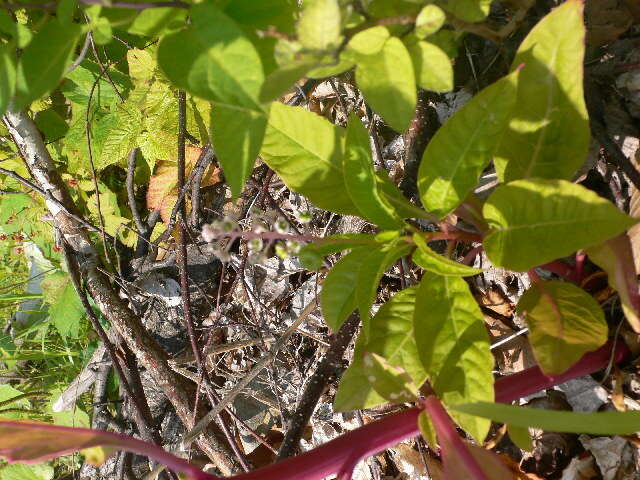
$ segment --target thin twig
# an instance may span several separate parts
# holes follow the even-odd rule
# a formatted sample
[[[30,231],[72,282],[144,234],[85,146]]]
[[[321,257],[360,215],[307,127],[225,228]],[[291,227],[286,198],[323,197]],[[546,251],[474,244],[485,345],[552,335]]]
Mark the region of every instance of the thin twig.
[[[134,222],[141,235],[145,233],[147,229],[147,227],[142,220],[136,203],[134,182],[136,163],[136,158],[140,148],[133,148],[129,154],[127,165],[127,175],[126,182],[128,201]]]

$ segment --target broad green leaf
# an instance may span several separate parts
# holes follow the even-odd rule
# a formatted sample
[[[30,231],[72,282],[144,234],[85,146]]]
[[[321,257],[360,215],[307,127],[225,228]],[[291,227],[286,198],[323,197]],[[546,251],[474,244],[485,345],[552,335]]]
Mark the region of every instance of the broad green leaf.
[[[325,78],[340,74],[354,67],[355,64],[353,60],[344,55],[344,51],[337,59],[335,56],[326,56],[318,63],[317,67],[307,72],[308,78]]]
[[[563,180],[531,179],[515,181],[497,188],[488,199],[483,208],[483,214],[491,229],[483,242],[487,255],[494,265],[517,271],[526,271],[533,267],[573,253],[577,250],[596,245],[624,231],[637,221],[618,210],[613,204],[584,187]]]
[[[378,189],[382,197],[395,211],[401,218],[422,218],[437,222],[438,219],[410,202],[403,194],[396,185],[392,183],[385,171],[381,170],[376,173],[376,181]]]
[[[632,246],[628,235],[622,234],[599,245],[588,248],[586,252],[591,260],[607,272],[609,285],[618,292],[624,313],[627,320],[635,332],[640,333],[640,293]]]
[[[240,194],[246,181],[252,172],[256,159],[260,150],[267,126],[267,115],[263,112],[240,107],[233,105],[214,102],[211,112],[211,120],[210,129],[213,142],[218,160],[222,167],[226,182],[230,186],[233,197],[237,198]]]
[[[322,259],[327,255],[345,250],[367,245],[375,247],[377,243],[373,235],[350,233],[329,236],[306,245],[300,250],[299,255],[300,260],[305,267],[310,270],[317,270],[321,268],[322,264]]]
[[[54,468],[47,464],[25,465],[27,464],[13,464],[2,467],[0,470],[0,478],[3,480],[52,480],[54,477]]]
[[[346,134],[345,151],[343,158],[344,177],[349,196],[363,217],[384,229],[392,229],[399,228],[403,222],[394,214],[394,210],[381,197],[379,193],[371,154],[369,134],[359,118],[353,112],[349,118]]]
[[[540,281],[532,285],[519,300],[517,310],[520,315],[525,316],[530,331],[529,338],[535,358],[543,372],[550,375],[557,375],[565,371],[579,360],[585,353],[595,350],[607,342],[608,328],[601,306],[593,298],[582,289],[570,283],[558,281]]]
[[[259,98],[261,102],[268,102],[276,99],[282,96],[287,92],[292,89],[296,82],[302,78],[314,67],[318,65],[318,59],[311,58],[307,58],[287,64],[272,72],[267,76],[261,89]]]
[[[396,404],[415,401],[418,396],[418,387],[404,369],[389,364],[384,357],[374,353],[366,352],[363,357],[363,368],[365,377],[376,392],[385,399]]]
[[[494,363],[493,357],[489,349],[489,340],[480,309],[464,279],[457,277],[447,277],[426,273],[422,279],[417,294],[414,316],[415,339],[422,362],[437,395],[448,405],[465,402],[482,401],[492,401],[494,396],[492,367]],[[483,442],[489,428],[490,422],[459,414],[456,419],[465,430],[478,442]]]
[[[97,45],[104,45],[109,43],[112,39],[112,31],[111,24],[107,18],[103,17],[96,17],[92,22],[90,26],[94,40]]]
[[[363,333],[366,338],[370,334],[369,322],[371,317],[370,310],[375,300],[379,282],[384,274],[393,264],[397,260],[410,252],[412,246],[401,239],[395,239],[383,244],[379,249],[370,249],[369,254],[359,267],[358,270],[355,295],[358,308],[363,326]]]
[[[461,405],[450,405],[449,408],[472,415],[493,420],[497,422],[523,427],[532,427],[551,432],[580,433],[595,435],[631,435],[640,431],[640,411],[630,411],[622,412],[614,411],[587,413],[581,413],[514,406],[498,403],[478,402]]]
[[[69,63],[82,28],[76,24],[63,24],[52,18],[34,37],[24,50],[18,63],[16,87],[15,110],[22,109],[35,100],[43,96],[55,88],[62,78]]]
[[[435,450],[437,447],[436,434],[435,429],[427,412],[423,410],[420,413],[418,420],[418,425],[421,433],[425,441],[430,448]]]
[[[260,57],[254,46],[234,21],[211,5],[205,2],[193,6],[191,10],[193,24],[181,31],[165,36],[158,47],[158,64],[172,83],[176,86],[204,99],[259,111],[264,109],[257,100],[264,76]]]
[[[474,97],[458,111],[437,131],[424,152],[418,173],[418,187],[423,205],[429,211],[441,218],[455,210],[477,184],[479,177],[491,160],[499,138],[508,123],[509,115],[515,103],[517,71],[486,88]]]
[[[434,4],[428,4],[421,10],[416,19],[414,32],[418,37],[423,38],[436,32],[442,27],[446,18],[446,14],[441,8]]]
[[[341,14],[338,0],[313,0],[307,2],[302,12],[296,28],[299,41],[303,47],[309,50],[328,50],[338,48],[341,38]]]
[[[389,30],[383,26],[376,26],[357,33],[349,40],[346,49],[348,57],[356,59],[360,56],[367,56],[380,54],[390,36]]]
[[[440,255],[429,247],[426,240],[419,234],[414,234],[413,239],[417,247],[412,256],[414,263],[426,270],[440,275],[449,276],[469,276],[476,275],[483,272],[483,269],[473,268]]]
[[[334,332],[337,332],[346,319],[357,308],[356,287],[358,279],[359,270],[364,261],[371,255],[371,249],[365,247],[361,247],[353,250],[338,261],[329,272],[323,285],[320,297],[320,302],[325,322]]]
[[[345,185],[342,163],[344,143],[344,130],[334,125],[325,119],[301,107],[293,107],[278,103],[274,103],[271,108],[268,124],[261,151],[262,158],[282,179],[289,188],[308,197],[314,204],[327,210],[350,215],[360,215],[359,211],[352,202]]]
[[[11,44],[9,42],[8,44],[0,45],[0,115],[4,114],[15,89],[16,74],[14,61]]]
[[[493,0],[438,0],[438,4],[443,8],[460,19],[467,22],[478,22],[484,20],[487,16],[489,12],[490,6]]]
[[[421,385],[427,378],[419,357],[415,341],[413,329],[413,314],[417,287],[411,287],[396,293],[389,301],[384,304],[370,321],[370,333],[367,339],[363,336],[359,337],[356,343],[353,362],[343,375],[334,402],[334,408],[338,411],[346,411],[365,408],[371,408],[384,403],[385,399],[375,392],[369,383],[364,373],[363,357],[366,352],[375,353],[385,358],[390,365],[401,367],[410,375],[416,385]]]
[[[373,109],[393,128],[399,132],[405,132],[414,114],[417,98],[414,70],[411,58],[406,48],[400,39],[396,37],[390,37],[385,42],[379,53],[371,55],[357,55],[358,63],[356,71],[356,81],[366,100]]]
[[[56,17],[60,23],[64,24],[68,24],[72,23],[74,14],[77,6],[77,0],[61,0],[58,4],[56,8]]]
[[[294,33],[294,29],[296,16],[299,10],[297,0],[262,0],[258,2],[254,0],[232,0],[224,8],[224,12],[244,27],[254,30],[268,29],[270,27],[274,27],[280,32],[291,34]]]
[[[67,74],[61,88],[66,98],[79,105],[87,105],[91,94],[91,105],[106,106],[111,106],[116,103],[120,103],[120,98],[113,86],[114,84],[122,95],[126,95],[132,86],[131,78],[113,69],[109,69],[109,79],[104,75],[100,76],[102,69],[99,65],[86,59],[71,72]],[[129,61],[130,69],[133,64]],[[148,51],[143,53],[149,55]]]
[[[30,28],[22,23],[14,21],[14,18],[6,11],[0,11],[0,32],[4,33],[13,38],[18,48],[25,48],[30,42],[33,37]]]
[[[184,21],[187,15],[187,10],[180,8],[166,8],[152,8],[141,11],[129,27],[127,31],[132,34],[156,37],[162,33],[173,24],[178,24]]]
[[[80,322],[85,314],[83,307],[71,282],[68,282],[57,301],[49,308],[49,317],[51,322],[57,329],[61,337],[66,338],[77,338],[80,327]]]
[[[508,433],[510,438],[517,447],[525,451],[529,451],[533,450],[533,443],[528,428],[514,425],[507,425]]]
[[[513,112],[508,131],[503,135],[496,153],[495,164],[499,178],[506,182],[529,177],[570,179],[586,159],[590,138],[589,123],[583,94],[583,65],[585,46],[585,28],[583,22],[583,2],[579,0],[568,0],[542,19],[531,31],[520,46],[512,65],[513,70],[522,66],[518,81],[517,107]]]
[[[412,60],[417,85],[424,89],[437,92],[447,92],[453,89],[454,74],[451,60],[447,54],[438,46],[428,41],[418,40],[412,41],[409,39],[406,44],[407,48]]]

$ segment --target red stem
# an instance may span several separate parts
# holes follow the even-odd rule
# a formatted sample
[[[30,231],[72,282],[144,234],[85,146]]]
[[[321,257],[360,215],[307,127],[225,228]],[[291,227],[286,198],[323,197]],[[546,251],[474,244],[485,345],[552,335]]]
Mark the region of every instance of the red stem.
[[[433,396],[429,396],[424,403],[425,408],[429,415],[436,431],[440,445],[446,469],[447,462],[455,462],[459,458],[471,476],[471,480],[489,480],[479,464],[460,437],[453,422],[437,397]],[[454,451],[456,456],[450,456]]]

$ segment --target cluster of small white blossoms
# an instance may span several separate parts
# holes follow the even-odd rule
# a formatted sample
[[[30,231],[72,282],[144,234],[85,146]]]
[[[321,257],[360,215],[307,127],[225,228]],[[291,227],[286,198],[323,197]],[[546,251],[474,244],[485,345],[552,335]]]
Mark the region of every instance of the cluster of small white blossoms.
[[[231,260],[230,248],[236,238],[245,238],[248,252],[247,261],[251,263],[261,263],[267,259],[267,252],[273,246],[277,256],[283,259],[297,255],[302,245],[298,240],[287,238],[278,238],[278,234],[284,237],[290,234],[290,224],[284,217],[270,215],[254,207],[250,211],[249,220],[250,226],[249,230],[243,230],[237,219],[231,215],[227,215],[222,219],[214,221],[210,224],[205,224],[202,229],[202,238],[209,243],[211,251],[223,262],[227,262]],[[310,212],[302,212],[295,216],[300,223],[308,223],[311,219]]]

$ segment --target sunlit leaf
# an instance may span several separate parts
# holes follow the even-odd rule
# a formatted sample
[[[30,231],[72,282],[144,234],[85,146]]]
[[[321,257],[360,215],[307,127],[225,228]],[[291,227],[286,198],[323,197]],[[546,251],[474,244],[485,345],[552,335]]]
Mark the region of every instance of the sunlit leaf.
[[[417,265],[426,270],[440,275],[449,276],[469,276],[476,275],[483,272],[483,269],[474,268],[452,260],[437,253],[429,247],[424,238],[419,234],[414,234],[413,239],[416,244],[417,248],[413,254],[412,259]]]
[[[304,48],[311,50],[327,50],[335,48],[339,45],[341,34],[341,13],[338,0],[310,0],[306,2],[297,25],[298,39]]]

